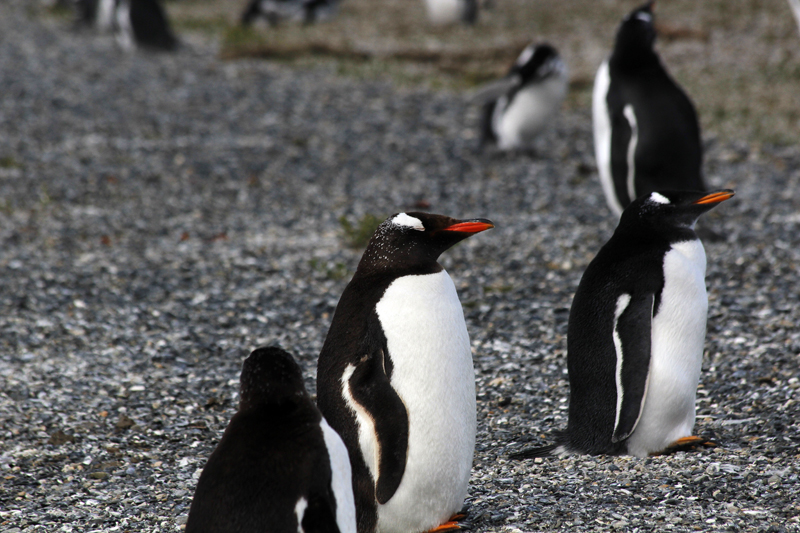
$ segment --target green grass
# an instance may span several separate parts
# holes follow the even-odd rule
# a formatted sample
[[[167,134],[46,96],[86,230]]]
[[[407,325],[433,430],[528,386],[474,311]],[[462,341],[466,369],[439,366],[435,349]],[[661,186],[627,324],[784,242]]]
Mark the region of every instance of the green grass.
[[[339,218],[339,222],[342,230],[341,235],[343,241],[345,245],[352,249],[360,250],[365,248],[377,228],[383,220],[368,212],[354,223],[353,223],[344,215]]]

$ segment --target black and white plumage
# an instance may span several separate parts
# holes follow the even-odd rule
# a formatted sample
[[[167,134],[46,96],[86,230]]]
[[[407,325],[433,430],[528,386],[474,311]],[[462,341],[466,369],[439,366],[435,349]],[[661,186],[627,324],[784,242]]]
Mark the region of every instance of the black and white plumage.
[[[257,19],[262,18],[271,26],[275,26],[284,21],[299,22],[305,24],[311,24],[331,17],[337,8],[338,0],[250,0],[241,18],[242,25],[247,26],[251,24]]]
[[[472,24],[476,22],[479,8],[478,4],[478,0],[425,0],[429,21],[434,24],[439,25],[443,25],[459,23]]]
[[[93,27],[101,32],[112,32],[121,47],[128,50],[138,46],[154,50],[161,50],[168,51],[177,48],[178,42],[171,29],[166,13],[158,0],[77,0],[78,19],[80,24]]]
[[[551,124],[567,93],[568,87],[568,70],[555,48],[547,43],[532,44],[525,48],[505,77],[482,88],[473,96],[473,100],[484,104],[481,127],[481,145],[495,144],[502,150],[517,149],[529,146],[533,139]]]
[[[702,145],[697,115],[693,103],[667,72],[654,48],[656,33],[652,8],[653,2],[648,2],[624,18],[617,32],[614,49],[610,57],[598,68],[593,91],[593,121],[595,152],[601,183],[609,207],[617,216],[634,198],[662,189],[685,190],[706,190],[702,177]]]
[[[639,197],[625,209],[615,232],[586,269],[573,300],[568,325],[569,418],[567,430],[558,436],[556,445],[525,451],[512,456],[518,458],[567,453],[648,455],[663,452],[677,445],[702,443],[703,439],[691,435],[695,420],[695,398],[703,356],[708,302],[705,283],[706,258],[703,245],[694,231],[695,222],[705,212],[733,196],[733,190],[721,190],[708,194],[701,192],[661,191]]]
[[[189,513],[186,533],[290,533],[303,532],[356,533],[356,525],[351,472],[347,451],[341,439],[322,417],[304,387],[300,368],[288,353],[277,347],[256,349],[243,363],[239,410],[233,417],[200,476]]]
[[[345,289],[338,304],[319,359],[317,380],[318,406],[333,428],[341,435],[349,451],[352,465],[359,532],[421,532],[442,525],[461,510],[466,495],[474,450],[476,423],[475,381],[470,344],[462,310],[453,281],[437,261],[440,254],[461,240],[494,226],[483,219],[462,221],[439,215],[411,212],[393,215],[378,227],[363,255],[354,276]]]

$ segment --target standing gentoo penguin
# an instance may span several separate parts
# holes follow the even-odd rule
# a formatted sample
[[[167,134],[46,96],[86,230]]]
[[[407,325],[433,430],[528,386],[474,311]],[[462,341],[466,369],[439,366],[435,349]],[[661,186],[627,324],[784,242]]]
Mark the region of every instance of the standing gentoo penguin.
[[[165,12],[157,0],[77,0],[78,18],[82,24],[93,26],[101,32],[113,32],[119,45],[128,50],[133,49],[136,45],[155,50],[173,50],[178,47],[178,42],[171,30],[169,22]]]
[[[627,454],[642,457],[685,445],[702,443],[703,439],[691,435],[695,420],[695,396],[700,374],[704,345],[708,301],[705,284],[706,257],[703,246],[693,229],[699,216],[735,194],[731,189],[711,193],[675,191],[655,192],[638,198],[625,209],[615,232],[586,269],[573,300],[568,325],[569,418],[567,430],[557,438],[557,445],[514,453],[514,459],[550,454],[578,453],[597,454]]]
[[[251,0],[242,15],[241,22],[243,26],[250,26],[258,17],[263,17],[270,26],[277,26],[281,21],[288,20],[310,24],[331,16],[338,4],[338,0]]]
[[[544,43],[538,45],[532,44],[525,48],[508,73],[503,79],[488,85],[477,92],[473,99],[484,104],[481,131],[481,145],[494,142],[502,150],[516,149],[528,146],[536,135],[548,126],[559,109],[567,93],[568,85],[568,71],[555,48],[548,44]]]
[[[663,189],[706,191],[701,174],[702,148],[697,115],[692,102],[666,71],[653,47],[656,36],[651,1],[630,13],[620,25],[611,57],[601,65],[597,73],[593,93],[593,124],[596,159],[601,182],[608,205],[618,216],[633,199]]]
[[[277,347],[255,349],[244,362],[240,382],[241,395],[239,407],[200,476],[188,517],[185,533],[252,533],[268,531],[276,533],[317,532],[356,533],[356,525],[351,472],[347,451],[341,439],[322,417],[304,387],[300,368],[288,353]]]
[[[462,310],[453,281],[437,261],[440,254],[467,237],[493,227],[491,221],[480,219],[462,221],[439,215],[411,212],[392,215],[377,228],[338,304],[319,358],[317,380],[318,406],[333,428],[342,436],[350,454],[359,533],[388,532],[417,533],[444,525],[442,530],[459,528],[455,522],[447,522],[462,508],[470,476],[476,432],[476,406],[474,374],[470,344]]]
[[[425,0],[428,16],[431,23],[438,25],[452,24],[460,22],[467,24],[473,24],[476,22],[478,13],[478,0]]]

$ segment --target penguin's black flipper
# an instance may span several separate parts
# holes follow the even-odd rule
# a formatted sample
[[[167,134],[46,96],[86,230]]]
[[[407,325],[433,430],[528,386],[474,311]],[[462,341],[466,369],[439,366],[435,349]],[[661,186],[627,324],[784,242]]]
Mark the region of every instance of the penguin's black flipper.
[[[617,310],[615,314],[614,335],[617,354],[617,365],[616,378],[618,394],[616,420],[611,442],[617,443],[623,441],[632,434],[639,420],[647,386],[651,356],[652,322],[654,303],[654,293],[638,295],[622,295],[617,303]],[[622,297],[627,296],[627,303]]]
[[[329,490],[321,493],[318,489],[309,493],[308,506],[305,510],[302,521],[302,530],[307,532],[322,533],[341,533],[337,525],[335,508],[336,504],[334,495]]]
[[[558,446],[557,443],[540,447],[528,448],[521,451],[509,454],[509,458],[515,460],[521,460],[533,458],[551,456]]]
[[[409,423],[407,410],[402,400],[391,385],[389,375],[392,367],[387,370],[387,363],[391,366],[391,361],[386,356],[385,337],[381,343],[374,339],[369,339],[364,343],[373,347],[358,363],[349,380],[350,390],[354,400],[368,412],[373,420],[380,450],[378,470],[379,474],[376,483],[376,500],[383,505],[393,496],[400,484],[405,470],[408,449]],[[369,326],[372,331],[382,332],[376,316],[376,324]]]

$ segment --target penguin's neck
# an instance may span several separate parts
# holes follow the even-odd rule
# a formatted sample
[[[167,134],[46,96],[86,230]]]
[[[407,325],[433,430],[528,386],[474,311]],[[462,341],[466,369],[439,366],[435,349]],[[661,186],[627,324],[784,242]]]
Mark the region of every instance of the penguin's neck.
[[[609,61],[610,68],[619,72],[635,72],[647,69],[657,68],[660,64],[660,60],[658,55],[652,46],[648,46],[641,43],[632,43],[618,42]]]

